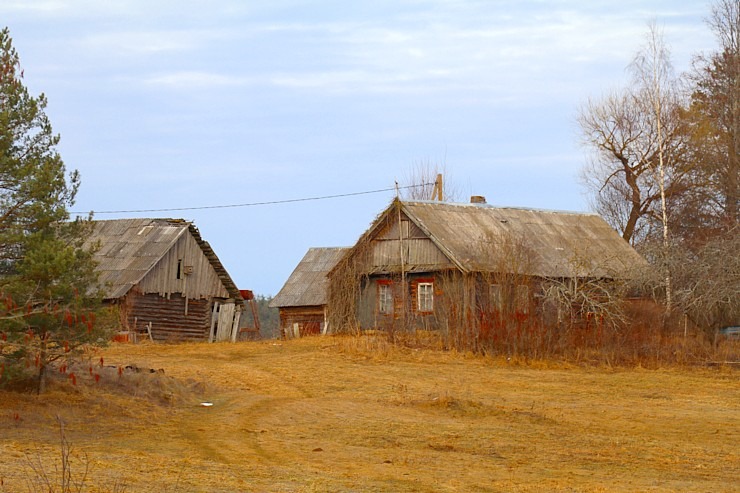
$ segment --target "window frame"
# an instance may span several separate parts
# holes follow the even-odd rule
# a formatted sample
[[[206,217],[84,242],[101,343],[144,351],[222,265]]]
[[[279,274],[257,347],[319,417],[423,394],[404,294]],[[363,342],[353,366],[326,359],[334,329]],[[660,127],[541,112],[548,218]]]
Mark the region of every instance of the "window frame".
[[[434,309],[434,282],[430,280],[418,281],[416,285],[417,299],[417,313],[433,313]]]
[[[394,311],[394,299],[392,282],[388,280],[377,280],[377,310],[380,315],[393,315]]]

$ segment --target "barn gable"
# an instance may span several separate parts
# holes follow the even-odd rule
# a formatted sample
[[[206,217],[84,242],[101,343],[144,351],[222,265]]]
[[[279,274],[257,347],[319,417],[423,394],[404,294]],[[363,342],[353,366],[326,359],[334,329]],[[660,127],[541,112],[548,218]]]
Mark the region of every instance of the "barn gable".
[[[182,296],[192,299],[203,299],[212,297],[229,298],[231,295],[211,263],[202,250],[195,238],[190,234],[182,234],[137,285],[143,293],[156,293],[162,296],[168,296],[173,293],[178,293]]]
[[[368,273],[389,273],[398,272],[401,267],[399,261],[400,252],[403,251],[404,264],[403,268],[405,272],[424,272],[448,269],[455,266],[429,235],[422,230],[406,213],[400,213],[400,221],[392,215],[391,221],[384,225],[371,240],[371,252],[369,262]]]

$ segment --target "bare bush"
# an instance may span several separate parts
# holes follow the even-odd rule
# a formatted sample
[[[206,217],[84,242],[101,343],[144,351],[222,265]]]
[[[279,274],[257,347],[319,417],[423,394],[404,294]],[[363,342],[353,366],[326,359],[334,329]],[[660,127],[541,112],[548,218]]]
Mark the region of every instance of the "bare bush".
[[[87,482],[90,469],[90,459],[84,454],[79,458],[82,468],[79,474],[73,468],[72,446],[67,437],[65,429],[65,423],[58,415],[56,419],[59,429],[59,447],[60,458],[59,463],[54,465],[53,471],[47,467],[39,454],[33,457],[26,455],[27,463],[31,474],[27,479],[27,485],[30,492],[47,493],[81,493]]]

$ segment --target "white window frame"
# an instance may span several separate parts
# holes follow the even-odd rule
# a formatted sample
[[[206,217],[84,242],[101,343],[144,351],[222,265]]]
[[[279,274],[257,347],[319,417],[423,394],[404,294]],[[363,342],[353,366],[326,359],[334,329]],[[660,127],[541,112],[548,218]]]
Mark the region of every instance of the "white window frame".
[[[433,312],[434,306],[434,286],[433,282],[419,282],[417,285],[417,310],[421,313],[429,313]]]
[[[392,285],[388,283],[378,283],[378,313],[385,315],[389,315],[393,314],[394,305],[393,292]]]

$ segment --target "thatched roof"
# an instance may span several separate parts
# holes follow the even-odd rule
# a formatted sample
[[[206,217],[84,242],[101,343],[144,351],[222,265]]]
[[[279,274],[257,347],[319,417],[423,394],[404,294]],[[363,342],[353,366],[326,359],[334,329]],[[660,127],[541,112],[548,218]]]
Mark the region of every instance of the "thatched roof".
[[[270,303],[271,307],[319,306],[327,304],[327,293],[328,281],[326,275],[339,261],[349,248],[333,247],[335,248],[310,248],[288,279],[283,287]]]
[[[199,231],[193,224],[181,219],[126,219],[93,221],[93,231],[86,244],[98,246],[94,257],[98,264],[99,279],[106,299],[116,299],[123,296],[147,275],[182,236],[189,232],[201,249],[231,297],[238,300],[242,299],[237,287],[209,244],[201,238]]]
[[[556,278],[579,277],[606,278],[628,277],[635,267],[645,266],[646,262],[630,245],[597,214],[491,206],[487,204],[459,204],[425,201],[394,202],[378,219],[366,234],[372,236],[375,226],[397,211],[396,206],[424,233],[457,268],[464,272],[496,272],[502,268],[499,253],[516,244],[526,251],[529,258],[526,275]]]

